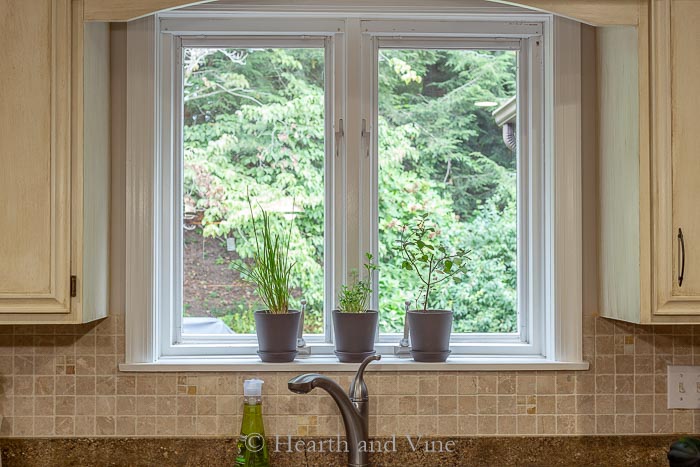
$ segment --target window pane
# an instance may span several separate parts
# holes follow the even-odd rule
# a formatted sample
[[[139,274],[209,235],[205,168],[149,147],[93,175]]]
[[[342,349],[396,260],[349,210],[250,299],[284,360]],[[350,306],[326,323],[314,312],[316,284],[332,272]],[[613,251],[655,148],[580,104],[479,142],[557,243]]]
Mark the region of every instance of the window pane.
[[[183,106],[184,125],[183,210],[185,214],[183,244],[183,334],[251,334],[255,332],[252,311],[264,308],[252,284],[245,281],[230,265],[238,261],[250,262],[255,245],[247,197],[249,191],[256,209],[258,202],[283,230],[292,219],[290,255],[295,264],[291,308],[299,309],[302,297],[308,301],[305,327],[306,333],[323,333],[324,249],[324,50],[320,48],[184,48],[183,53]]]
[[[425,213],[437,227],[438,235],[453,249],[464,247],[471,250],[468,271],[460,285],[448,280],[430,295],[429,308],[454,310],[453,332],[516,332],[517,326],[516,284],[517,231],[516,224],[516,151],[506,146],[503,129],[496,122],[495,113],[500,117],[507,113],[507,103],[515,98],[517,86],[517,53],[509,51],[467,50],[379,49],[379,261],[380,328],[382,332],[398,332],[403,329],[404,301],[412,300],[414,309],[422,285],[414,272],[402,269],[402,256],[395,248],[403,228]],[[515,126],[515,112],[505,116],[508,125]]]

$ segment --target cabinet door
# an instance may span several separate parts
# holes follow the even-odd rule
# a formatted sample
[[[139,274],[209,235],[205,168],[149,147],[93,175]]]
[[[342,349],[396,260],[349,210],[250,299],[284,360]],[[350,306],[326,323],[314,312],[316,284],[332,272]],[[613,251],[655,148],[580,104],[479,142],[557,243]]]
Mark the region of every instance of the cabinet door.
[[[0,104],[0,315],[10,313],[66,313],[70,311],[70,98],[71,0],[1,0],[0,5]]]
[[[654,125],[652,136],[656,174],[656,234],[654,246],[657,261],[655,274],[657,298],[656,314],[700,314],[700,129],[698,125],[698,112],[700,105],[700,0],[653,0],[652,5],[652,42],[654,49],[652,112]]]

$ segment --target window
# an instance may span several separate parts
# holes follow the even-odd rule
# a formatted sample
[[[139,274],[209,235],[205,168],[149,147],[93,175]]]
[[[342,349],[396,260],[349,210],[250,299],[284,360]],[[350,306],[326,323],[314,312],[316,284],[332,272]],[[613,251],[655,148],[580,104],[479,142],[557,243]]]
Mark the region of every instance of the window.
[[[307,300],[305,330],[311,336],[324,335],[325,188],[326,39],[293,39],[228,38],[178,40],[178,56],[182,57],[182,86],[176,93],[178,109],[182,110],[182,147],[175,150],[183,168],[182,181],[174,184],[175,200],[182,199],[184,228],[182,237],[172,254],[182,258],[182,314],[175,313],[175,342],[195,342],[208,337],[220,339],[233,336],[238,340],[255,341],[252,311],[263,307],[256,295],[255,288],[230,267],[232,262],[249,258],[255,243],[249,213],[260,206],[275,217],[293,220],[292,241],[296,272],[292,281],[294,301]]]
[[[252,249],[248,198],[278,218],[292,221],[293,259],[298,265],[293,281],[294,306],[306,303],[305,337],[312,357],[333,354],[330,311],[336,306],[337,291],[361,265],[365,252],[372,253],[381,267],[373,285],[372,306],[381,311],[377,350],[384,355],[400,354],[396,347],[402,334],[405,301],[416,302],[418,283],[402,270],[394,245],[402,228],[424,213],[453,246],[471,249],[470,272],[464,284],[446,286],[431,296],[432,307],[452,309],[456,314],[451,342],[453,355],[580,361],[580,344],[562,344],[555,283],[557,225],[553,222],[556,211],[557,171],[573,170],[565,161],[549,164],[555,140],[548,108],[558,96],[545,86],[557,52],[547,41],[558,32],[547,15],[519,18],[469,15],[424,19],[424,15],[370,18],[357,14],[298,16],[292,21],[280,14],[203,16],[174,12],[129,28],[130,39],[140,34],[153,42],[153,57],[133,50],[133,63],[150,63],[155,71],[152,92],[157,103],[152,130],[133,129],[151,139],[156,157],[133,176],[129,186],[153,195],[153,208],[131,224],[133,237],[151,238],[143,253],[154,262],[144,269],[140,251],[129,252],[130,271],[152,282],[153,292],[127,290],[129,307],[146,304],[145,317],[127,319],[128,332],[142,336],[132,340],[129,363],[150,363],[195,356],[215,358],[254,355],[256,347],[251,311],[259,306],[254,290],[229,264],[248,260]],[[136,145],[145,138],[131,137]]]

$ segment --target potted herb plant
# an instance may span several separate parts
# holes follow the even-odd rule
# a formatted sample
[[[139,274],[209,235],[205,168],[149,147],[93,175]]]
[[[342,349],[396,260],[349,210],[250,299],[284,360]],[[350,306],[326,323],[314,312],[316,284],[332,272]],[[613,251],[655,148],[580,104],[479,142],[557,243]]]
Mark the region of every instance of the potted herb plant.
[[[378,311],[365,309],[371,292],[371,288],[373,272],[377,270],[377,265],[372,263],[373,256],[367,252],[364,267],[367,276],[361,281],[356,271],[352,274],[353,282],[350,286],[343,284],[338,296],[339,309],[333,310],[332,315],[336,348],[335,353],[340,362],[356,363],[362,362],[366,357],[375,354],[374,345],[378,320]]]
[[[292,222],[286,235],[278,233],[273,227],[269,213],[260,207],[261,224],[256,221],[251,201],[248,199],[253,226],[255,245],[252,263],[233,263],[233,267],[244,278],[255,285],[257,293],[265,305],[267,309],[255,311],[254,316],[259,349],[258,354],[263,362],[292,362],[297,355],[297,333],[300,316],[299,310],[289,310],[290,288],[290,278],[294,264],[290,262],[289,256]]]
[[[406,311],[411,345],[411,354],[414,360],[420,362],[444,362],[450,353],[449,344],[454,313],[450,310],[433,309],[430,307],[432,294],[443,284],[449,280],[461,282],[460,275],[466,272],[466,263],[469,258],[469,251],[464,249],[450,250],[448,245],[440,241],[438,229],[424,216],[420,217],[413,227],[404,227],[401,238],[397,242],[397,249],[403,257],[402,268],[414,272],[422,284],[417,301],[421,309]]]

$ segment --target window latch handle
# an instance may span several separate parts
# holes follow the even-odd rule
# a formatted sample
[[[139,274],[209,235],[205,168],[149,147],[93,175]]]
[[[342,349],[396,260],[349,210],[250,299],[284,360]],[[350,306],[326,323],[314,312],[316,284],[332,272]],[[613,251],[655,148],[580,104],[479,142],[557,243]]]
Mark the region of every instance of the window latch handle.
[[[339,119],[338,126],[338,131],[335,132],[335,152],[336,158],[339,157],[340,153],[341,140],[343,139],[344,135],[344,124],[343,119]]]
[[[372,132],[367,129],[367,124],[366,119],[362,119],[362,123],[361,136],[366,146],[366,150],[365,157],[369,158],[370,154],[370,150],[371,138],[370,140],[371,133]]]

